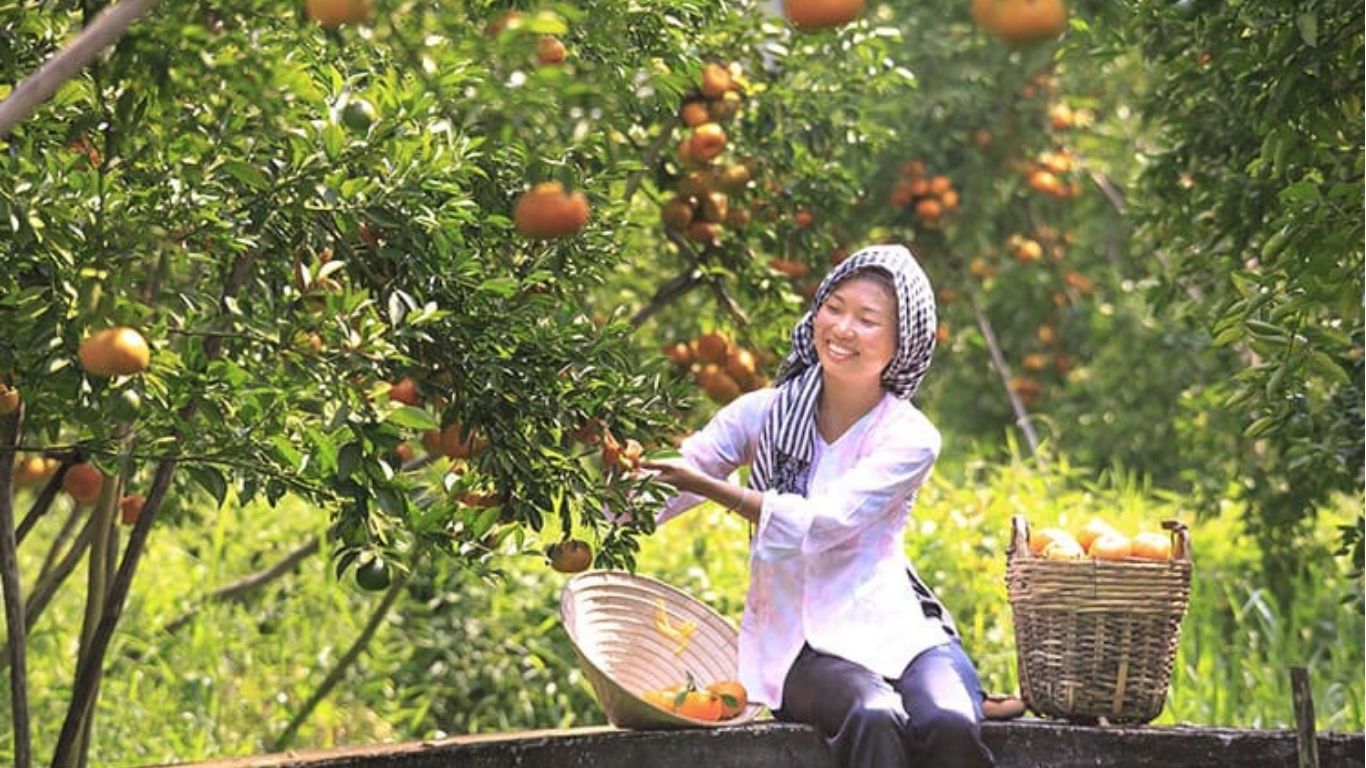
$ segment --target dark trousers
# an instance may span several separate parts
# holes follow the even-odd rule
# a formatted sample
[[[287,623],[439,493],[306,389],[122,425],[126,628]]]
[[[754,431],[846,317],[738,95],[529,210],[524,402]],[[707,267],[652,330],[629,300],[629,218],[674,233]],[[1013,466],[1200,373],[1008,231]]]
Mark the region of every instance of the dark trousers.
[[[956,638],[916,656],[898,679],[885,679],[853,662],[804,647],[786,676],[782,709],[773,713],[778,720],[811,724],[823,735],[841,766],[848,768],[986,768],[996,765],[980,734],[982,692],[976,671]]]

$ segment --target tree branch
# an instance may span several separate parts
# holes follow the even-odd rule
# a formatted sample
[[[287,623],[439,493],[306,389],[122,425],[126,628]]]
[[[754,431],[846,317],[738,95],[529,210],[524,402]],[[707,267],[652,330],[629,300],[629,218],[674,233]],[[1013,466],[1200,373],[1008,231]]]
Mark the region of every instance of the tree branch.
[[[652,316],[682,296],[688,293],[701,282],[700,277],[694,267],[690,265],[683,272],[663,284],[656,292],[649,302],[634,315],[631,320],[631,328],[638,328],[646,322]]]
[[[14,453],[0,456],[0,585],[3,589],[4,611],[8,633],[10,638],[9,651],[12,722],[14,737],[14,755],[16,768],[29,768],[32,760],[26,672],[26,620],[22,598],[16,536],[14,531],[13,480]],[[0,418],[0,442],[10,445],[17,443],[25,408],[21,408],[9,416]]]
[[[205,605],[216,602],[242,599],[248,593],[262,587],[294,570],[298,563],[319,551],[321,542],[317,536],[288,553],[278,562],[260,571],[248,575],[215,590],[206,595],[199,603],[165,625],[162,630],[168,634],[174,634],[185,624],[192,620]]]
[[[975,293],[969,292],[969,298],[979,327],[985,339],[993,364],[997,371],[1012,409],[1016,417],[1016,424],[1022,431],[1030,448],[1031,453],[1042,468],[1042,459],[1038,453],[1039,440],[1028,411],[1010,384],[1012,375],[992,326]]]
[[[90,653],[79,662],[67,711],[58,739],[53,761],[54,768],[70,768],[76,764],[80,738],[86,719],[92,712],[104,658],[118,623],[151,529],[170,486],[177,464],[175,458],[164,458],[158,465],[141,513],[130,534],[128,543],[108,593],[108,598],[91,644]],[[254,255],[240,253],[229,269],[225,280],[221,303],[234,296],[248,276]],[[205,359],[210,362],[220,356],[225,340],[221,338],[210,338],[205,345]],[[182,422],[189,422],[197,409],[197,403],[192,400],[179,410],[178,415]],[[177,444],[185,438],[178,430],[171,436]]]
[[[76,463],[76,456],[74,452],[65,455],[57,469],[34,500],[28,512],[16,531],[16,545],[21,544],[27,534],[49,510],[57,494],[61,487],[64,476],[68,469]],[[5,456],[13,456],[13,452],[6,452],[0,451]]]
[[[43,103],[50,99],[62,85],[71,80],[105,48],[121,37],[136,20],[145,14],[156,4],[157,0],[122,0],[106,7],[76,38],[22,82],[0,104],[0,138],[7,137],[15,126],[27,118]]]

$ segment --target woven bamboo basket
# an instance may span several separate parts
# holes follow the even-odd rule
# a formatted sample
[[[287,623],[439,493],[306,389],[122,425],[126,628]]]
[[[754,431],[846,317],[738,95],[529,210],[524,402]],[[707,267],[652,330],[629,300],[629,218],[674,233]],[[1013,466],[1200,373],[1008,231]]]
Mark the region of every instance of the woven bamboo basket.
[[[1182,622],[1188,604],[1192,563],[1187,527],[1173,520],[1162,524],[1173,536],[1173,559],[1164,562],[1134,558],[1115,560],[1052,561],[1030,555],[1026,521],[1015,517],[1007,564],[1007,588],[1014,621],[1020,689],[1026,705],[1037,714],[1084,722],[1145,723],[1155,718],[1164,707]]]
[[[563,591],[560,607],[561,619],[597,699],[614,726],[634,729],[729,726],[749,722],[760,712],[760,705],[750,704],[734,718],[716,722],[698,720],[661,709],[645,701],[641,693],[681,684],[690,673],[699,687],[736,678],[738,659],[738,633],[732,625],[708,606],[675,587],[647,577],[615,571],[587,571],[572,578]],[[661,618],[666,627],[687,631],[685,635],[660,629]]]

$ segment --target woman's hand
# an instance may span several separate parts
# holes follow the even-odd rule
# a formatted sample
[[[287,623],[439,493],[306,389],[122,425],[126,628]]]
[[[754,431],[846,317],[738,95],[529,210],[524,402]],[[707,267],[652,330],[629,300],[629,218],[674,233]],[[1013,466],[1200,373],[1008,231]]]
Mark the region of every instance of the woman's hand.
[[[662,483],[673,487],[680,491],[705,495],[703,490],[709,478],[681,459],[646,459],[641,462],[641,468],[653,474],[655,480]]]

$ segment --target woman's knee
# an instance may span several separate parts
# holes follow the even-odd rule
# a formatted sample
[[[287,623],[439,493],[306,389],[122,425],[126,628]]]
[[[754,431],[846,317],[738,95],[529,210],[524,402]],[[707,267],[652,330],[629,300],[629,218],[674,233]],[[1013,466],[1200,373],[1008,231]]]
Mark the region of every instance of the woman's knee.
[[[897,699],[890,697],[875,697],[857,701],[847,712],[843,730],[866,734],[884,734],[899,738],[908,725],[908,717]]]
[[[914,729],[921,744],[937,755],[947,756],[977,754],[982,748],[980,726],[973,713],[952,709],[934,708],[924,712],[917,712],[914,724]]]

